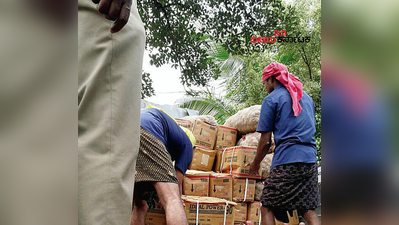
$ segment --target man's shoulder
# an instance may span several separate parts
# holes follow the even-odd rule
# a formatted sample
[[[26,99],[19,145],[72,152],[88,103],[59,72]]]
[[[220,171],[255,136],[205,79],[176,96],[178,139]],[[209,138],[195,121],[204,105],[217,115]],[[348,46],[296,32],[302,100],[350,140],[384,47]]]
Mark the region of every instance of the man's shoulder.
[[[304,90],[303,93],[302,99],[303,99],[307,101],[313,102],[313,100]]]

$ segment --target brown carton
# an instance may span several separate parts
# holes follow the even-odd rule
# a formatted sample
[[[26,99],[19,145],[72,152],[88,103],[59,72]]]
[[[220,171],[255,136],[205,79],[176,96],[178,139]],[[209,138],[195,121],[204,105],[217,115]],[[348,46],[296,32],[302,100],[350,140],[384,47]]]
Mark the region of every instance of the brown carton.
[[[198,145],[195,145],[193,152],[193,159],[191,164],[190,165],[189,169],[192,170],[211,171],[214,163],[216,152],[215,150],[207,149],[206,147]]]
[[[191,170],[187,170],[187,171],[184,178],[183,185],[183,195],[200,196],[209,196],[209,174],[210,173],[206,172]]]
[[[154,206],[149,208],[147,212],[145,221],[145,225],[166,225],[166,218],[165,211],[161,205],[159,204],[161,203],[158,203]]]
[[[247,219],[247,203],[236,203],[238,204],[234,207],[235,209],[235,223],[238,222],[245,222]]]
[[[193,134],[196,139],[196,143],[199,145],[202,145],[210,149],[213,149],[215,144],[216,139],[217,127],[198,120],[196,120],[193,126],[192,131]]]
[[[222,198],[230,201],[232,200],[233,186],[233,180],[232,176],[228,174],[216,173],[212,173],[210,176],[209,196],[212,197]]]
[[[221,163],[220,170],[224,173],[228,173],[242,178],[246,178],[261,179],[261,169],[260,167],[257,175],[250,175],[249,172],[250,167],[249,166],[253,161],[256,155],[257,149],[254,147],[235,146],[237,147],[226,148],[228,149],[223,150],[220,159],[220,165]]]
[[[221,173],[220,166],[221,165],[222,153],[224,151],[218,150],[216,150],[216,154],[215,161],[213,169],[214,173],[215,172]]]
[[[248,208],[247,219],[249,222],[250,220],[252,225],[260,225],[261,217],[260,202],[256,201],[257,202],[248,203]]]
[[[298,215],[297,210],[294,210],[293,213],[292,217],[289,212],[287,212],[288,220],[289,218],[289,223],[284,223],[280,221],[275,218],[275,225],[285,225],[283,224],[295,225],[299,224],[299,219]]]
[[[196,224],[201,225],[212,225],[216,224],[221,225],[234,225],[235,214],[234,207],[236,203],[221,199],[217,198],[207,197],[181,196],[184,202],[185,208],[188,224],[192,225]]]
[[[237,135],[237,129],[232,128],[225,126],[221,126],[220,124],[217,128],[217,137],[215,147],[216,150],[221,150],[228,147],[232,147],[236,145]]]
[[[176,120],[176,121],[178,125],[186,128],[190,130],[191,131],[193,127],[193,122],[191,121],[181,120],[183,119],[180,119]]]
[[[256,180],[252,179],[244,178],[244,179],[236,177],[233,177],[233,201],[238,202],[252,202],[254,201]]]
[[[246,223],[244,222],[236,221],[235,220],[234,225],[246,225]]]

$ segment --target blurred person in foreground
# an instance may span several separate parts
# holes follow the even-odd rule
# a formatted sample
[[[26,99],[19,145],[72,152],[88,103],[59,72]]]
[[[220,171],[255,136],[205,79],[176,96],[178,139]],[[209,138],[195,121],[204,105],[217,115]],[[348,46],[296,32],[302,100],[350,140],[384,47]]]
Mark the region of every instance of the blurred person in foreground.
[[[139,16],[136,0],[78,0],[78,153],[78,177],[79,225],[118,225],[129,224],[130,220],[133,195],[136,158],[139,150],[139,137],[140,133],[139,122],[142,65],[145,42],[144,26]]]
[[[323,84],[324,145],[325,161],[323,189],[325,217],[328,224],[395,224],[392,212],[395,196],[392,188],[391,175],[392,156],[389,150],[390,145],[387,107],[373,87],[362,74],[341,64],[326,64],[322,80]]]
[[[140,147],[137,163],[132,216],[131,225],[145,225],[145,218],[149,205],[147,201],[153,204],[152,198],[155,190],[161,205],[165,210],[167,225],[187,225],[187,220],[181,199],[182,187],[184,175],[192,160],[193,156],[193,146],[195,143],[195,138],[189,130],[179,126],[168,114],[156,108],[148,108],[141,110]],[[175,161],[175,165],[173,167],[173,161]]]
[[[271,137],[273,131],[276,146],[274,156],[271,167],[270,175],[266,179],[262,197],[262,225],[274,225],[274,217],[276,213],[295,210],[302,216],[309,225],[319,225],[320,221],[315,211],[320,204],[318,186],[317,152],[316,148],[315,137],[316,130],[315,125],[315,112],[313,100],[302,89],[302,84],[299,78],[289,73],[285,65],[278,63],[272,63],[264,68],[262,81],[269,95],[263,100],[257,132],[261,132],[261,137],[258,146],[257,154],[250,166],[251,173],[256,174],[265,155],[270,153]]]

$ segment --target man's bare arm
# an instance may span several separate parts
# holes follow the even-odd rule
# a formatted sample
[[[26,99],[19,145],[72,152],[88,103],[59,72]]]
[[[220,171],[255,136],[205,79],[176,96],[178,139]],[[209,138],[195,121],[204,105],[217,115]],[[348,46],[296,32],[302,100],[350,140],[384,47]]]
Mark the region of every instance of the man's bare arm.
[[[181,194],[182,196],[182,188],[184,176],[182,172],[178,169],[176,167],[175,171],[176,169],[176,173],[179,183],[180,196]]]
[[[266,155],[266,154],[270,153],[271,139],[272,132],[264,132],[266,133],[262,133],[261,136],[259,143],[258,142],[257,152],[253,162],[251,163],[250,168],[250,173],[253,174],[257,174],[258,170],[259,172],[260,164],[261,162]]]

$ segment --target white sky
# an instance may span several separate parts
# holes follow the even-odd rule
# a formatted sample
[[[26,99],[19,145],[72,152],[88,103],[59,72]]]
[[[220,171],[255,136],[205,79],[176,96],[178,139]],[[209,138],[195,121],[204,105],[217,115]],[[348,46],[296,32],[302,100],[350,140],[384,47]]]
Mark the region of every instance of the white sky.
[[[158,68],[154,66],[150,65],[150,59],[148,55],[150,53],[146,50],[144,54],[143,69],[144,71],[151,74],[151,78],[153,81],[153,87],[155,91],[155,96],[150,97],[145,99],[149,101],[158,104],[163,104],[174,105],[175,101],[184,96],[185,92],[183,86],[180,82],[180,70],[172,68],[170,64],[164,65]]]
[[[162,66],[158,68],[150,64],[149,52],[145,51],[144,53],[143,70],[148,73],[150,73],[150,76],[153,81],[153,87],[155,91],[155,96],[144,99],[154,103],[166,105],[174,105],[177,100],[185,96],[185,91],[183,86],[180,81],[180,70],[178,69],[171,68],[171,64],[167,64]],[[207,88],[215,87],[215,93],[220,94],[224,91],[219,86],[220,81],[211,81]],[[190,87],[196,90],[200,90],[200,87]]]

